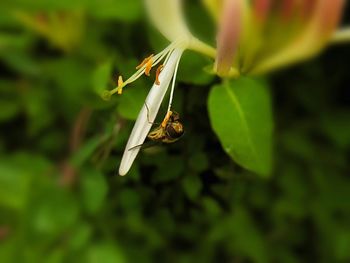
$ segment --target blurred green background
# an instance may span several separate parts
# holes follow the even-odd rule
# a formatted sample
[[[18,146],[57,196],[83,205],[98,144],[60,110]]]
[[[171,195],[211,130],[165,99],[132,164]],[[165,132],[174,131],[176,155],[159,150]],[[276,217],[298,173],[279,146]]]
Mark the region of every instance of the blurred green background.
[[[264,179],[237,166],[224,152],[210,126],[206,106],[209,89],[221,80],[203,71],[212,61],[187,51],[181,60],[175,97],[174,108],[181,114],[186,130],[185,136],[174,145],[153,147],[142,151],[126,177],[115,176],[133,122],[154,79],[143,78],[125,88],[124,93],[108,102],[102,100],[100,94],[106,88],[111,89],[118,75],[129,76],[142,58],[161,49],[167,43],[147,22],[141,0],[5,0],[0,3],[0,262],[92,262],[117,262],[287,262],[350,262],[350,171],[349,167],[350,133],[349,46],[330,47],[322,56],[269,77],[274,104],[275,131],[274,136],[275,169],[270,179]],[[215,26],[197,1],[187,1],[186,9],[191,27],[196,34],[213,45],[215,38]]]

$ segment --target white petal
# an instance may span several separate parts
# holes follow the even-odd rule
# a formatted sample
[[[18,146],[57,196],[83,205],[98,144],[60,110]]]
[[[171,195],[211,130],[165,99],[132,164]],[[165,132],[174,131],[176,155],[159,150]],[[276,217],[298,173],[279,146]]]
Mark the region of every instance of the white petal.
[[[185,37],[190,36],[190,34],[184,19],[182,9],[182,0],[145,0],[148,13],[150,18],[153,23],[157,28],[168,40],[173,41],[178,40],[179,37]]]
[[[146,99],[145,103],[147,104],[149,110],[148,114],[147,108],[144,104],[139,114],[130,136],[125,149],[124,152],[119,169],[119,174],[123,176],[128,172],[140,149],[140,147],[132,148],[139,145],[143,144],[143,143],[149,132],[155,119],[161,104],[169,86],[171,80],[174,74],[175,69],[176,65],[180,58],[183,52],[183,49],[175,49],[170,56],[168,61],[161,72],[159,77],[160,85],[154,84],[151,89]]]

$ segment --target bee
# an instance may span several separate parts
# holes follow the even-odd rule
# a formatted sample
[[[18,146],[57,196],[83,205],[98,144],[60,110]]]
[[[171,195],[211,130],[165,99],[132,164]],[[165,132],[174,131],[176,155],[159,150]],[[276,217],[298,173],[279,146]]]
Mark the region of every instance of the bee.
[[[165,143],[172,143],[178,140],[184,133],[184,129],[183,125],[180,120],[180,117],[178,113],[174,111],[169,111],[164,119],[161,124],[150,132],[147,136],[147,138],[153,141]]]
[[[178,113],[172,110],[168,111],[162,123],[148,133],[147,138],[151,141],[156,142],[167,143],[173,143],[180,139],[181,137],[184,133],[184,127],[180,120],[180,117]],[[131,148],[129,150],[142,146],[143,145],[139,145]],[[146,104],[147,109],[148,111],[148,108]]]

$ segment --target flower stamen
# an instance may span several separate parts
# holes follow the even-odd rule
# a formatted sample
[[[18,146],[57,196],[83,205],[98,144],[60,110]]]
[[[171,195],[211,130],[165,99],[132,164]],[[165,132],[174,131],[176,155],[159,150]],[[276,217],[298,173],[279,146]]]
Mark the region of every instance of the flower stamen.
[[[162,64],[159,66],[158,67],[156,71],[156,78],[155,83],[156,85],[160,85],[159,76],[164,67],[164,65]]]
[[[150,76],[150,72],[152,68],[153,64],[153,59],[152,57],[147,61],[145,69],[145,75]]]
[[[164,128],[165,128],[172,114],[172,111],[168,111],[164,119],[161,124],[161,127]]]
[[[117,83],[118,84],[117,89],[117,94],[120,95],[122,94],[123,88],[125,86],[121,75],[120,77],[119,75]]]
[[[176,63],[174,73],[172,80],[170,95],[168,107],[168,112],[171,112],[172,102],[174,93],[175,85],[176,78],[179,64],[180,60],[180,58],[179,58]]]
[[[121,80],[117,87],[112,90],[108,91],[104,91],[101,95],[104,100],[109,100],[112,95],[116,93],[118,94],[122,94],[122,88],[135,81],[144,74],[150,77],[150,72],[152,68],[157,65],[164,59],[163,65],[165,65],[168,61],[170,56],[175,49],[184,43],[180,41],[176,41],[167,46],[166,48],[156,55],[152,54],[144,59],[136,68],[138,70],[134,74],[124,81],[121,78]],[[159,75],[163,67],[163,66],[158,66],[156,74],[156,85],[160,85]]]
[[[140,69],[146,65],[149,61],[153,59],[154,54],[151,54],[151,55],[147,57],[144,59],[143,60],[137,67],[136,65],[136,69]]]

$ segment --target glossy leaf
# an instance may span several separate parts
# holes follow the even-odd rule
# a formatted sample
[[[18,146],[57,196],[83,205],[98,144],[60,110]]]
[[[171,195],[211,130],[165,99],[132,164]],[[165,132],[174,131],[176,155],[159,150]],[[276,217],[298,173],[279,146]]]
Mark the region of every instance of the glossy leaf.
[[[117,109],[119,114],[123,117],[130,120],[135,120],[137,117],[140,110],[143,106],[145,99],[147,96],[147,89],[144,87],[136,87],[136,86],[129,89],[127,89],[123,92],[123,96],[122,99],[118,105]]]
[[[109,60],[105,62],[100,64],[95,70],[92,76],[92,81],[94,90],[95,90],[98,95],[102,94],[102,93],[106,88],[111,80],[112,65],[112,61]]]
[[[93,214],[99,211],[99,210],[104,204],[107,193],[108,188],[107,183],[104,176],[99,172],[92,169],[88,169],[82,179],[81,184],[81,188],[82,202],[85,208],[89,213]]]
[[[239,79],[228,82],[213,87],[209,97],[209,111],[212,127],[219,138],[224,149],[230,156],[236,162],[247,169],[265,176],[271,172],[272,162],[272,117],[270,96],[265,85],[256,80],[243,77]]]

